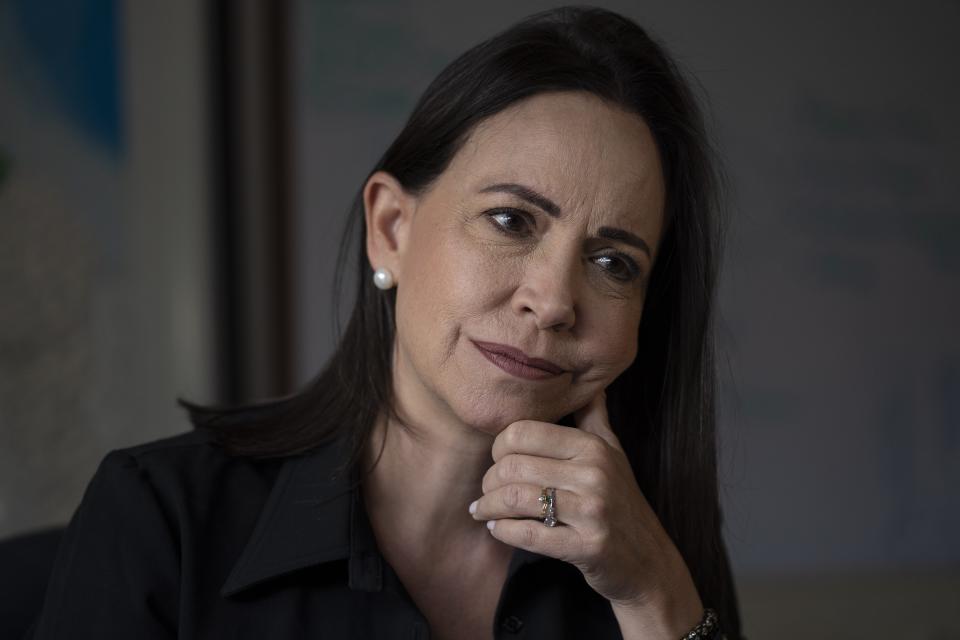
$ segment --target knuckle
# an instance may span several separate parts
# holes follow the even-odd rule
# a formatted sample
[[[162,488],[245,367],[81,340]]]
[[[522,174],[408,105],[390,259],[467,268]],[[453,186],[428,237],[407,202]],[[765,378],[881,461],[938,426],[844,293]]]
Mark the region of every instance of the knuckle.
[[[585,449],[588,455],[593,458],[599,458],[605,456],[607,446],[605,442],[598,438],[591,438]]]
[[[526,526],[521,529],[520,536],[520,542],[522,546],[532,547],[535,546],[538,540],[538,534],[532,527]]]
[[[507,429],[506,440],[511,449],[517,450],[522,449],[530,441],[531,428],[534,423],[528,420],[522,420],[512,423]]]
[[[510,424],[505,430],[504,438],[507,444],[514,447],[521,442],[523,433],[522,422],[524,421],[518,421]]]
[[[505,507],[515,512],[523,504],[523,493],[522,489],[519,485],[513,484],[504,488],[503,501]]]
[[[520,477],[523,471],[523,464],[518,456],[512,454],[507,456],[501,461],[500,468],[500,476],[502,480],[507,480]]]
[[[605,501],[596,497],[591,497],[589,498],[584,498],[582,504],[581,508],[584,515],[594,521],[600,521],[605,518],[607,511]]]
[[[596,552],[599,554],[603,553],[608,548],[611,539],[610,530],[606,527],[602,527],[596,534],[594,543]]]
[[[600,468],[593,466],[588,466],[583,471],[583,480],[584,484],[592,488],[597,489],[603,487],[606,479],[606,473]]]

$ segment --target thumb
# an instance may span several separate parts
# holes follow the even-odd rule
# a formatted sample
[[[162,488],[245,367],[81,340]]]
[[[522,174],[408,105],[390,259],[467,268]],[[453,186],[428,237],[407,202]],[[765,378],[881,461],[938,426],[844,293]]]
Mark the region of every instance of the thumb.
[[[575,412],[574,419],[576,426],[583,431],[599,436],[617,449],[621,449],[618,439],[610,426],[606,403],[606,393],[602,388],[591,400],[588,404]]]

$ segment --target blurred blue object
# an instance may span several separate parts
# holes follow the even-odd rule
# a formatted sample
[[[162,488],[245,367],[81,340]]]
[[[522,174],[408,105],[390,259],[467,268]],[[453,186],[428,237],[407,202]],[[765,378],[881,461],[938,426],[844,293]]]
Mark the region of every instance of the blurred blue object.
[[[23,42],[43,73],[43,81],[60,107],[83,130],[115,153],[121,149],[122,124],[119,86],[118,27],[120,14],[115,0],[46,0],[42,2],[27,0],[12,0],[11,5]]]

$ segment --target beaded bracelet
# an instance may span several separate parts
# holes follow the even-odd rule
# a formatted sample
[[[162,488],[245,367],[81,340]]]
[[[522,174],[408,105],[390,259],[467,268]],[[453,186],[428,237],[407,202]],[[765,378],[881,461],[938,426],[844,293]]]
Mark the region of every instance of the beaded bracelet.
[[[706,607],[702,621],[692,630],[683,636],[680,640],[725,640],[726,636],[720,632],[718,621],[718,617],[715,611]]]

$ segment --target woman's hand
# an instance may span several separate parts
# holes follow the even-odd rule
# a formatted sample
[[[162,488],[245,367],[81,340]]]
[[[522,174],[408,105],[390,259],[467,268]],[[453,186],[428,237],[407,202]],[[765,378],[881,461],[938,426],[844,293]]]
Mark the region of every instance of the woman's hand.
[[[603,390],[590,403],[575,414],[578,429],[534,421],[513,422],[496,437],[492,450],[495,463],[482,478],[483,496],[470,507],[475,519],[486,520],[493,536],[507,544],[568,562],[579,568],[590,587],[611,602],[626,637],[641,635],[627,634],[623,624],[630,617],[634,628],[658,627],[677,638],[695,625],[704,610],[684,561],[641,492],[627,458],[609,424]],[[544,487],[554,487],[558,526],[548,527],[540,521],[541,506],[538,500]]]

